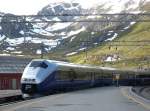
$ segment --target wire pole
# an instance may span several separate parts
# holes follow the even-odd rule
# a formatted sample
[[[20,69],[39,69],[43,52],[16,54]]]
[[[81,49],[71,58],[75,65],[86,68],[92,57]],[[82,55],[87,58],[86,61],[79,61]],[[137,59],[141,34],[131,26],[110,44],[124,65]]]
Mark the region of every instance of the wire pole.
[[[44,55],[44,45],[42,41],[41,46],[41,59],[43,59]]]

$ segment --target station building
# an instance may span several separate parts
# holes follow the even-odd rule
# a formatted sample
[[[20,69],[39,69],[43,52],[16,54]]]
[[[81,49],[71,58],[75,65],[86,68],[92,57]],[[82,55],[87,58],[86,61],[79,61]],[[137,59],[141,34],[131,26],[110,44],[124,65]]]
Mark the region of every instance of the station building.
[[[10,89],[10,90],[14,89],[12,90],[19,89],[20,87],[20,81],[23,71],[26,66],[31,60],[32,59],[24,58],[15,57],[7,56],[0,56],[0,90],[6,90]]]

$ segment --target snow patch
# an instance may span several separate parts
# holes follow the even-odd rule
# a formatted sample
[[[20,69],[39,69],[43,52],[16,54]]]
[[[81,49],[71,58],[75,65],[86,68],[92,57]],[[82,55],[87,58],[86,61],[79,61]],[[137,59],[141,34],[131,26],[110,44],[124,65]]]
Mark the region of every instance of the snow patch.
[[[57,46],[51,46],[43,49],[47,50],[45,51],[49,51],[53,48]]]
[[[131,22],[130,25],[133,25],[137,22]]]
[[[44,45],[53,46],[57,46],[59,44],[57,40],[51,40],[38,38],[34,38],[30,41],[33,43],[37,43],[35,44],[39,43],[43,43]]]
[[[119,56],[117,56],[116,54],[114,55],[107,56],[105,60],[103,61],[107,62],[111,62],[115,61],[120,60]]]
[[[51,46],[57,46],[59,43],[57,39],[55,40],[51,40],[39,38],[25,37],[19,37],[21,38],[17,38],[13,39],[7,38],[5,41],[9,43],[10,46],[16,46],[23,43],[28,42],[38,44],[39,43],[43,43],[44,45]]]
[[[38,49],[36,52],[36,54],[40,54],[39,55],[42,53],[41,49]]]
[[[17,54],[21,54],[23,52],[21,51],[15,51],[10,53]]]
[[[130,26],[128,26],[122,29],[126,29],[125,30],[130,28]]]
[[[12,54],[0,54],[0,56],[10,56]]]
[[[58,21],[62,21],[57,17],[55,17],[51,20]]]
[[[130,27],[136,23],[137,22],[130,22],[130,24],[126,27],[124,28],[125,30],[130,28]]]
[[[23,41],[25,40],[24,37],[20,37],[22,38],[17,38],[13,39],[7,38],[5,41],[9,43],[10,46],[16,46],[25,42]]]
[[[82,51],[88,48],[84,47],[79,49],[78,50],[78,51]]]
[[[47,23],[46,22],[44,23],[36,23],[37,28],[38,27],[42,27],[40,28],[47,26]],[[44,17],[44,19],[43,22],[45,20],[46,21]],[[48,21],[48,20],[47,19],[47,21]]]
[[[92,35],[96,34],[94,33],[96,32],[91,32]]]
[[[24,35],[24,31],[22,29],[19,33],[23,35]]]
[[[54,25],[50,26],[45,29],[47,31],[54,31],[63,29],[68,27],[73,23],[69,22],[67,23],[55,23]]]
[[[1,41],[7,36],[3,35],[1,36],[0,37],[0,41]]]
[[[74,31],[72,31],[67,35],[71,36],[79,33],[85,30],[85,27],[82,27],[81,29]]]
[[[66,32],[62,32],[58,35],[65,36],[66,34]]]
[[[107,34],[108,36],[112,34],[110,33]]]
[[[68,36],[61,37],[64,39],[74,35],[78,34],[83,31],[85,31],[85,27],[82,27],[82,28],[75,31],[71,31],[66,35]]]
[[[115,39],[118,35],[116,32],[111,38],[109,38],[106,40],[104,41],[111,41]]]
[[[94,43],[92,44],[97,45],[99,43]]]
[[[30,29],[34,32],[42,35],[50,36],[54,36],[55,35],[41,28],[38,28],[34,27],[34,29]]]
[[[77,37],[75,36],[73,36],[70,41],[71,42]]]
[[[10,50],[11,51],[15,50],[15,48],[11,47],[7,47],[6,50]]]
[[[69,56],[77,54],[77,52],[73,52],[66,54],[66,56]]]
[[[115,61],[117,60],[110,56],[108,57],[107,57],[105,61],[108,62]]]
[[[88,16],[87,19],[92,19],[96,18],[96,16]]]

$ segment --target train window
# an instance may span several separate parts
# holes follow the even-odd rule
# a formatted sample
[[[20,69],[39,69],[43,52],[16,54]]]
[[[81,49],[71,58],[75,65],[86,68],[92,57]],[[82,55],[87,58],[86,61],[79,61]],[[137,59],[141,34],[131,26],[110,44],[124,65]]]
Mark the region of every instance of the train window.
[[[38,67],[47,68],[48,66],[45,62],[37,61],[33,61],[30,65],[29,67]]]
[[[125,76],[124,74],[124,77],[121,78],[127,78],[131,79],[135,77],[135,75],[129,75],[131,74]]]
[[[75,80],[77,77],[77,75],[75,71],[74,70],[70,70],[72,71],[69,71],[69,77],[71,81]]]
[[[112,78],[113,75],[111,74],[105,74],[107,73],[103,74],[103,76],[101,77],[106,78]]]
[[[57,81],[58,80],[68,80],[72,81],[77,80],[90,80],[90,76],[91,78],[90,73],[80,72],[81,73],[70,70],[72,71],[70,71],[58,71],[55,77]]]
[[[102,78],[102,74],[100,73],[95,73],[95,79],[101,79]]]
[[[30,65],[29,67],[39,67],[39,64],[42,62],[40,61],[33,61]]]
[[[43,63],[40,63],[40,67],[45,68],[49,67],[48,66],[45,62],[41,62]]]
[[[141,78],[150,78],[150,75],[139,75],[136,77]]]
[[[78,72],[76,75],[76,80],[90,80],[91,78],[91,73],[83,72]]]
[[[56,80],[70,80],[68,71],[57,71],[56,76],[55,75]]]

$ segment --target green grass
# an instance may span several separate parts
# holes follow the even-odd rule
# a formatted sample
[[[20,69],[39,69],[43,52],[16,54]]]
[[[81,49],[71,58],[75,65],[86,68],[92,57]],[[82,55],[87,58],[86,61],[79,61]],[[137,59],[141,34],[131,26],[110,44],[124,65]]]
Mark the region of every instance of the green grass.
[[[147,59],[150,55],[150,42],[146,42],[147,41],[150,41],[150,23],[137,23],[131,27],[127,32],[125,32],[122,34],[117,38],[113,41],[123,41],[120,43],[108,42],[104,44],[101,46],[95,47],[97,48],[89,49],[87,52],[87,59],[85,52],[80,53],[80,54],[69,57],[68,59],[72,62],[83,64],[93,64],[103,66],[107,66],[121,68],[137,68],[141,66],[145,67],[145,68],[149,67],[149,60]],[[105,62],[101,59],[107,56],[105,55],[112,55],[115,54],[119,56],[120,58],[121,59],[115,62]],[[145,42],[122,42],[124,41],[145,41]],[[134,45],[132,46],[125,46],[127,45]],[[116,45],[122,45],[124,46],[118,46]],[[110,45],[112,45],[111,48],[110,47],[109,49]],[[117,48],[116,50],[116,46],[117,46]]]

